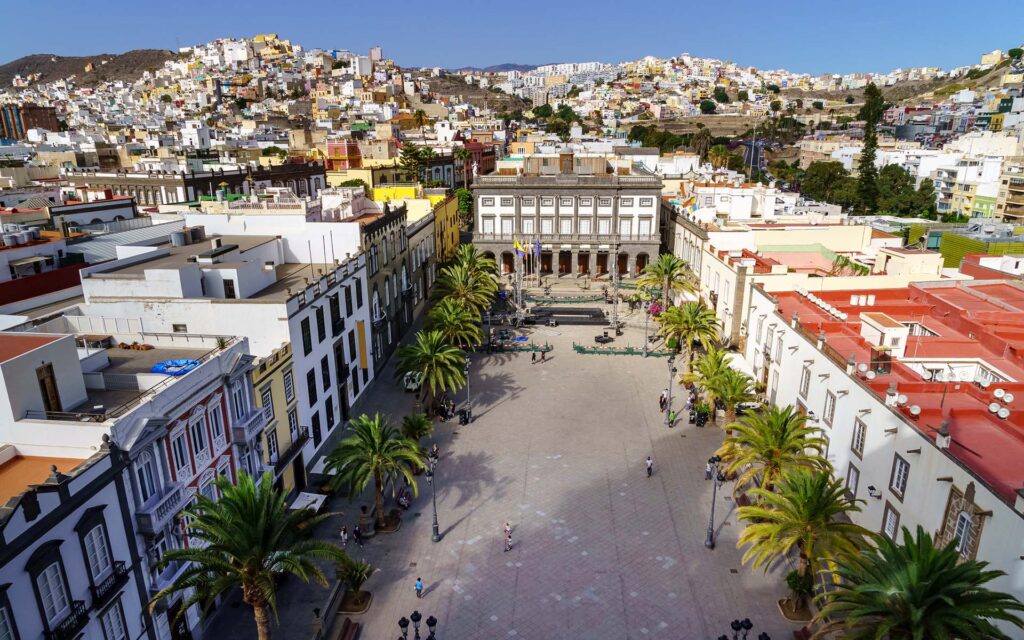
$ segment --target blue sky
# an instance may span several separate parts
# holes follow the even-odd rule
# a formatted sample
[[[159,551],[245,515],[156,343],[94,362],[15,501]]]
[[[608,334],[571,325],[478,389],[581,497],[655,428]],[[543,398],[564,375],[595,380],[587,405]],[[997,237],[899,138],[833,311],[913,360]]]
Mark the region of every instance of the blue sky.
[[[870,71],[925,65],[947,68],[977,62],[980,52],[1014,46],[1024,40],[1024,0],[988,0],[977,5],[959,1],[827,0],[648,0],[644,2],[616,0],[516,0],[497,3],[490,0],[375,0],[277,1],[179,0],[40,0],[10,3],[1,11],[6,27],[0,42],[0,63],[32,53],[75,55],[120,52],[135,48],[173,48],[224,37],[273,32],[309,47],[343,48],[363,52],[376,43],[402,66],[485,66],[506,62],[533,63],[598,60],[608,62],[636,59],[648,54],[665,57],[683,52],[732,60],[739,64],[812,73]]]

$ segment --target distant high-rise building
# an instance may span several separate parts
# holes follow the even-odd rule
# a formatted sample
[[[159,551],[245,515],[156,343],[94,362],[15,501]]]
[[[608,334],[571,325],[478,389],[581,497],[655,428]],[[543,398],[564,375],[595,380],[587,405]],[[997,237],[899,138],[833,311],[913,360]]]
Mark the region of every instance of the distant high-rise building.
[[[377,62],[383,59],[381,46],[370,47],[369,56],[372,62]]]

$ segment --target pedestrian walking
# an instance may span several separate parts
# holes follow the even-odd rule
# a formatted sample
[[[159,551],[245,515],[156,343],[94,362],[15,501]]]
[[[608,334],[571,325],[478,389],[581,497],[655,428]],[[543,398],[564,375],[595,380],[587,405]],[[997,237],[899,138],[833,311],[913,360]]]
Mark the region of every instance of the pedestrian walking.
[[[547,352],[543,351],[541,353],[541,363],[546,362],[546,353]]]
[[[347,531],[347,526],[342,526],[340,530],[340,534],[341,545],[346,548],[347,544],[349,535]]]
[[[661,411],[664,411],[667,403],[667,389],[662,391],[659,400],[659,406]]]
[[[506,536],[510,536],[512,529],[510,523],[506,521],[504,524],[504,532]]]
[[[356,525],[353,530],[352,535],[354,541],[361,549],[363,546],[363,542],[361,529],[360,529],[359,525]]]
[[[422,598],[423,589],[423,585],[422,578],[418,577],[415,583],[415,590],[417,599]]]
[[[713,472],[713,467],[711,462],[707,462],[705,472],[705,480],[711,480]]]
[[[673,410],[669,412],[668,423],[669,428],[673,428],[676,420],[676,412]]]
[[[504,552],[508,552],[512,547],[512,536],[510,531],[505,537],[505,541]]]
[[[433,460],[437,461],[439,458],[439,449],[438,444],[434,443],[431,450],[430,456]]]
[[[535,364],[537,359],[537,357],[536,352],[532,352],[531,357],[531,364]]]
[[[652,477],[653,473],[653,460],[651,456],[648,456],[645,461],[647,476],[648,478]]]

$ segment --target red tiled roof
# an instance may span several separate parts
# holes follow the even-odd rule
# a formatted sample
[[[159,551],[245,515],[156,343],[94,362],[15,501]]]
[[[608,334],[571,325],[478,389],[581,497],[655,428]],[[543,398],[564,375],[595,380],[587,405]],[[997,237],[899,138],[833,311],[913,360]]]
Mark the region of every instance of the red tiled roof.
[[[903,360],[928,359],[947,361],[978,358],[1014,381],[993,383],[987,390],[974,382],[929,382],[899,358],[892,358],[891,371],[864,382],[881,399],[892,382],[896,382],[899,393],[909,396],[905,407],[897,409],[927,437],[933,438],[942,421],[948,421],[952,442],[949,452],[1012,503],[1024,483],[1024,429],[1024,289],[1008,281],[980,284],[958,283],[954,286],[920,283],[901,289],[875,291],[873,306],[851,305],[851,295],[868,295],[866,291],[834,291],[814,294],[848,316],[844,322],[795,292],[776,293],[779,311],[788,321],[797,312],[803,332],[809,336],[824,332],[827,348],[838,361],[853,356],[857,363],[871,363],[873,354],[872,345],[860,336],[862,313],[884,314],[898,323],[918,323],[938,335],[909,336]],[[1004,420],[987,411],[997,387],[1014,394],[1010,416]],[[920,406],[920,416],[910,416],[908,406]]]
[[[0,362],[5,362],[38,348],[54,342],[62,338],[64,336],[51,336],[45,335],[4,332],[0,336]]]

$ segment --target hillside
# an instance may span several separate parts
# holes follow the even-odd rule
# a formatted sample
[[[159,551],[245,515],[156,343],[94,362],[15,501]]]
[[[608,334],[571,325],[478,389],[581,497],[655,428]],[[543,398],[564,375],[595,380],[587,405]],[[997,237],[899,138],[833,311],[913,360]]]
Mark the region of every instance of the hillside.
[[[36,82],[49,82],[74,76],[78,85],[89,86],[104,82],[120,80],[132,81],[138,78],[146,70],[155,71],[167,60],[174,58],[176,54],[166,50],[145,49],[128,51],[122,54],[100,54],[88,56],[76,56],[68,57],[49,54],[34,54],[0,65],[0,87],[6,88],[10,86],[15,75],[42,74]],[[93,72],[86,72],[85,67],[89,64],[94,64]]]
[[[501,111],[510,112],[529,109],[527,104],[518,97],[488,89],[483,89],[475,85],[469,85],[459,76],[443,74],[438,77],[431,77],[426,79],[433,94],[444,96],[460,96],[469,103],[477,107],[484,107]]]
[[[473,72],[496,73],[501,73],[511,71],[530,72],[542,65],[535,65],[512,63],[503,63],[481,68],[480,67],[468,66],[452,70],[454,72]]]

